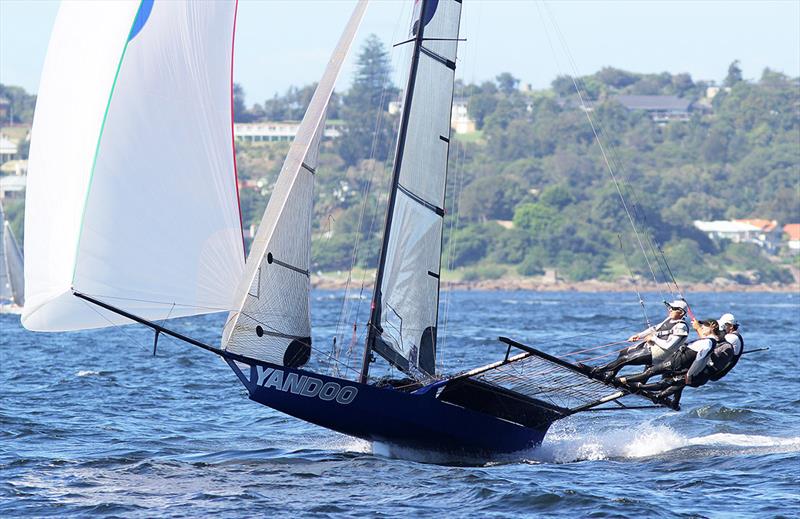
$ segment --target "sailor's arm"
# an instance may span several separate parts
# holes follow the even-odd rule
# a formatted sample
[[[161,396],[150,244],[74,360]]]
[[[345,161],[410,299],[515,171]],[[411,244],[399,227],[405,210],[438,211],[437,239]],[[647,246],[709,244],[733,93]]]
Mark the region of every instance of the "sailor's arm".
[[[691,323],[693,328],[698,335],[700,334],[700,326],[699,321],[695,320],[697,319],[692,319]]]
[[[663,321],[657,325],[651,326],[640,332],[631,336],[628,340],[628,342],[632,342],[644,339],[648,336],[658,331],[664,324],[669,318],[668,318]]]
[[[704,369],[708,362],[710,353],[713,347],[713,344],[711,340],[705,339],[704,343],[698,351],[694,361],[690,367],[686,375],[687,384],[691,382],[692,378],[698,374]]]
[[[663,339],[653,335],[650,340],[657,345],[663,349],[668,351],[672,351],[673,347],[677,347],[680,343],[684,341],[687,335],[672,334]]]

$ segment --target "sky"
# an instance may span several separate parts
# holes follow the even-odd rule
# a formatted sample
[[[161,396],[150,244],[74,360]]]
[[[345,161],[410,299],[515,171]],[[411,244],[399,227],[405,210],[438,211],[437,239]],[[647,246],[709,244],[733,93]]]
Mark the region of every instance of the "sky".
[[[794,77],[800,76],[800,0],[673,0],[669,1],[541,0],[464,0],[461,36],[467,40],[460,45],[457,76],[467,82],[482,82],[506,71],[535,88],[545,88],[560,74],[590,74],[607,65],[645,74],[666,71],[672,73],[689,72],[695,80],[723,80],[730,62],[739,59],[745,78],[757,79],[766,66]],[[304,86],[318,80],[355,2],[351,0],[239,0],[236,38],[234,79],[244,87],[248,105],[284,93],[291,85]],[[0,83],[25,87],[28,92],[36,92],[51,30],[59,4],[53,0],[0,0]],[[391,45],[406,38],[411,0],[373,0],[362,24],[355,46],[358,50],[367,34],[376,33],[391,51]],[[354,68],[354,56],[349,57],[338,86],[340,90],[348,87]],[[391,52],[396,82],[400,83],[401,52]]]

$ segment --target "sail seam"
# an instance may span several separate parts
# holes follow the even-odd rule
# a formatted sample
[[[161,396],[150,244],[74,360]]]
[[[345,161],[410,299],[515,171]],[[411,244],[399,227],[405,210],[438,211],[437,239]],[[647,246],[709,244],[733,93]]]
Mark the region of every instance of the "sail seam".
[[[445,215],[444,209],[429,202],[420,197],[409,190],[405,186],[398,184],[399,190],[414,201],[432,211],[438,215],[442,217]]]
[[[117,66],[109,94],[102,120],[98,136],[86,191],[79,229],[78,239],[76,245],[71,285],[74,286],[77,269],[77,265],[81,242],[83,235],[85,217],[94,177],[99,151],[109,112],[110,106],[117,83],[122,64],[130,41],[130,35],[137,21],[140,12],[144,3],[142,0],[135,14],[131,25],[131,29],[125,36],[125,42]]]
[[[455,71],[456,67],[456,63],[432,51],[421,45],[419,50],[424,54],[433,59],[443,64],[451,70]]]

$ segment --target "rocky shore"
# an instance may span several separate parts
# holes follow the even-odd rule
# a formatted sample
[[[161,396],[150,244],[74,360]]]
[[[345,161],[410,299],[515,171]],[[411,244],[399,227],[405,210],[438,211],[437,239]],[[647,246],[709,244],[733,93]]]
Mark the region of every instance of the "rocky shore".
[[[451,290],[513,291],[570,292],[625,292],[637,289],[643,292],[656,292],[664,289],[665,285],[657,286],[652,283],[634,283],[629,280],[619,280],[615,282],[592,280],[574,282],[536,277],[502,277],[504,278],[468,281],[443,279],[441,288]],[[721,279],[711,283],[680,283],[680,287],[683,292],[760,292],[793,293],[800,295],[800,283],[741,284]],[[347,287],[347,276],[327,275],[312,275],[312,286],[317,289],[343,289]],[[354,277],[349,287],[361,288],[361,276]],[[373,276],[365,276],[365,288],[370,289],[373,281]]]

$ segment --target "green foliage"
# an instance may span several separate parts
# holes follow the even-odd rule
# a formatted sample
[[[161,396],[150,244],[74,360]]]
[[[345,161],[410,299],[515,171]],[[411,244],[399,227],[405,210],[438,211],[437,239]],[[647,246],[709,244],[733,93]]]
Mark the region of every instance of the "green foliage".
[[[725,86],[731,87],[742,81],[743,78],[739,60],[735,60],[729,65],[726,77],[724,81]]]
[[[464,271],[461,277],[461,281],[474,281],[498,279],[502,277],[506,273],[506,269],[500,266],[494,265],[487,265],[485,266],[478,266],[466,269]]]
[[[507,264],[517,264],[523,261],[530,244],[530,238],[527,233],[519,229],[502,229],[498,234],[494,235],[492,242],[489,248],[488,259],[493,262]]]
[[[27,93],[23,88],[15,86],[4,85],[0,82],[0,98],[5,98],[10,102],[9,113],[5,119],[0,121],[0,125],[4,125],[9,123],[16,124],[32,124],[34,108],[36,101],[36,96]]]
[[[515,211],[513,221],[515,227],[524,230],[540,239],[549,237],[556,233],[560,228],[561,224],[561,219],[556,208],[551,207],[543,203],[528,203],[519,205]]]
[[[247,109],[245,99],[245,92],[242,86],[238,83],[234,83],[233,88],[233,102],[234,122],[250,122],[253,118]]]
[[[343,100],[341,116],[346,123],[339,145],[339,153],[347,165],[352,165],[361,160],[371,158],[380,161],[386,160],[393,147],[392,136],[394,124],[393,118],[389,117],[387,111],[389,101],[396,98],[397,91],[391,84],[391,65],[389,56],[383,44],[377,36],[373,34],[366,39],[357,60],[357,71],[351,88]]]
[[[449,237],[447,248],[452,253],[448,263],[453,267],[460,267],[472,264],[481,260],[486,254],[491,241],[491,236],[487,231],[500,226],[494,225],[469,225],[453,232]]]
[[[650,233],[663,247],[678,281],[709,281],[722,276],[747,281],[786,282],[790,273],[755,247],[714,242],[693,227],[693,219],[774,218],[781,224],[800,222],[800,80],[766,68],[757,82],[743,80],[738,62],[731,63],[723,88],[710,103],[702,99],[687,121],[656,122],[647,112],[626,110],[614,97],[623,94],[677,95],[697,102],[710,84],[693,80],[689,74],[642,74],[609,67],[576,79],[585,100],[592,100],[592,118],[637,227]],[[466,98],[469,112],[480,132],[451,139],[449,147],[444,250],[444,266],[469,267],[464,275],[486,280],[497,272],[514,270],[524,275],[538,275],[551,268],[569,280],[624,276],[653,277],[640,247],[645,247],[658,274],[649,241],[639,245],[577,96],[572,77],[558,76],[548,92],[519,92],[519,80],[505,72],[482,84],[456,84],[456,94]],[[361,48],[351,89],[332,99],[327,117],[342,124],[342,137],[323,142],[315,184],[314,269],[349,269],[356,241],[359,247],[355,265],[375,267],[381,242],[397,116],[388,115],[388,101],[398,99],[397,90],[390,82],[390,61],[384,44],[373,34]],[[237,143],[238,174],[249,186],[240,193],[244,226],[259,223],[289,145],[285,143]],[[300,120],[315,89],[313,84],[287,90],[248,109],[242,86],[234,86],[234,120]],[[0,96],[11,100],[14,123],[30,123],[34,99],[19,88],[0,85]],[[6,209],[19,238],[22,232],[22,211],[9,201]],[[513,219],[514,227],[506,230],[491,221]],[[486,272],[487,264],[503,266]]]
[[[346,233],[335,234],[329,238],[320,238],[312,242],[312,269],[317,270],[346,270],[350,268],[352,259],[352,250],[354,241],[354,236]]]
[[[681,279],[697,282],[711,282],[714,278],[722,276],[722,272],[714,267],[710,262],[708,257],[702,251],[696,242],[688,239],[681,239],[670,243],[664,248],[665,256],[672,267],[675,275]]]
[[[485,221],[491,219],[507,220],[512,218],[514,207],[528,196],[526,184],[522,180],[509,176],[484,176],[475,180],[464,189],[461,199],[461,212],[462,216],[474,221]]]
[[[5,217],[9,223],[11,229],[20,247],[22,247],[24,239],[24,217],[25,199],[6,199],[2,201]]]
[[[784,283],[789,283],[794,279],[790,271],[784,267],[766,260],[759,246],[752,243],[732,243],[726,247],[723,257],[723,261],[731,271],[749,271],[753,272],[752,281],[763,283],[775,282]]]
[[[544,273],[542,262],[534,250],[533,252],[527,255],[517,268],[517,271],[524,276],[532,276],[543,275]]]

